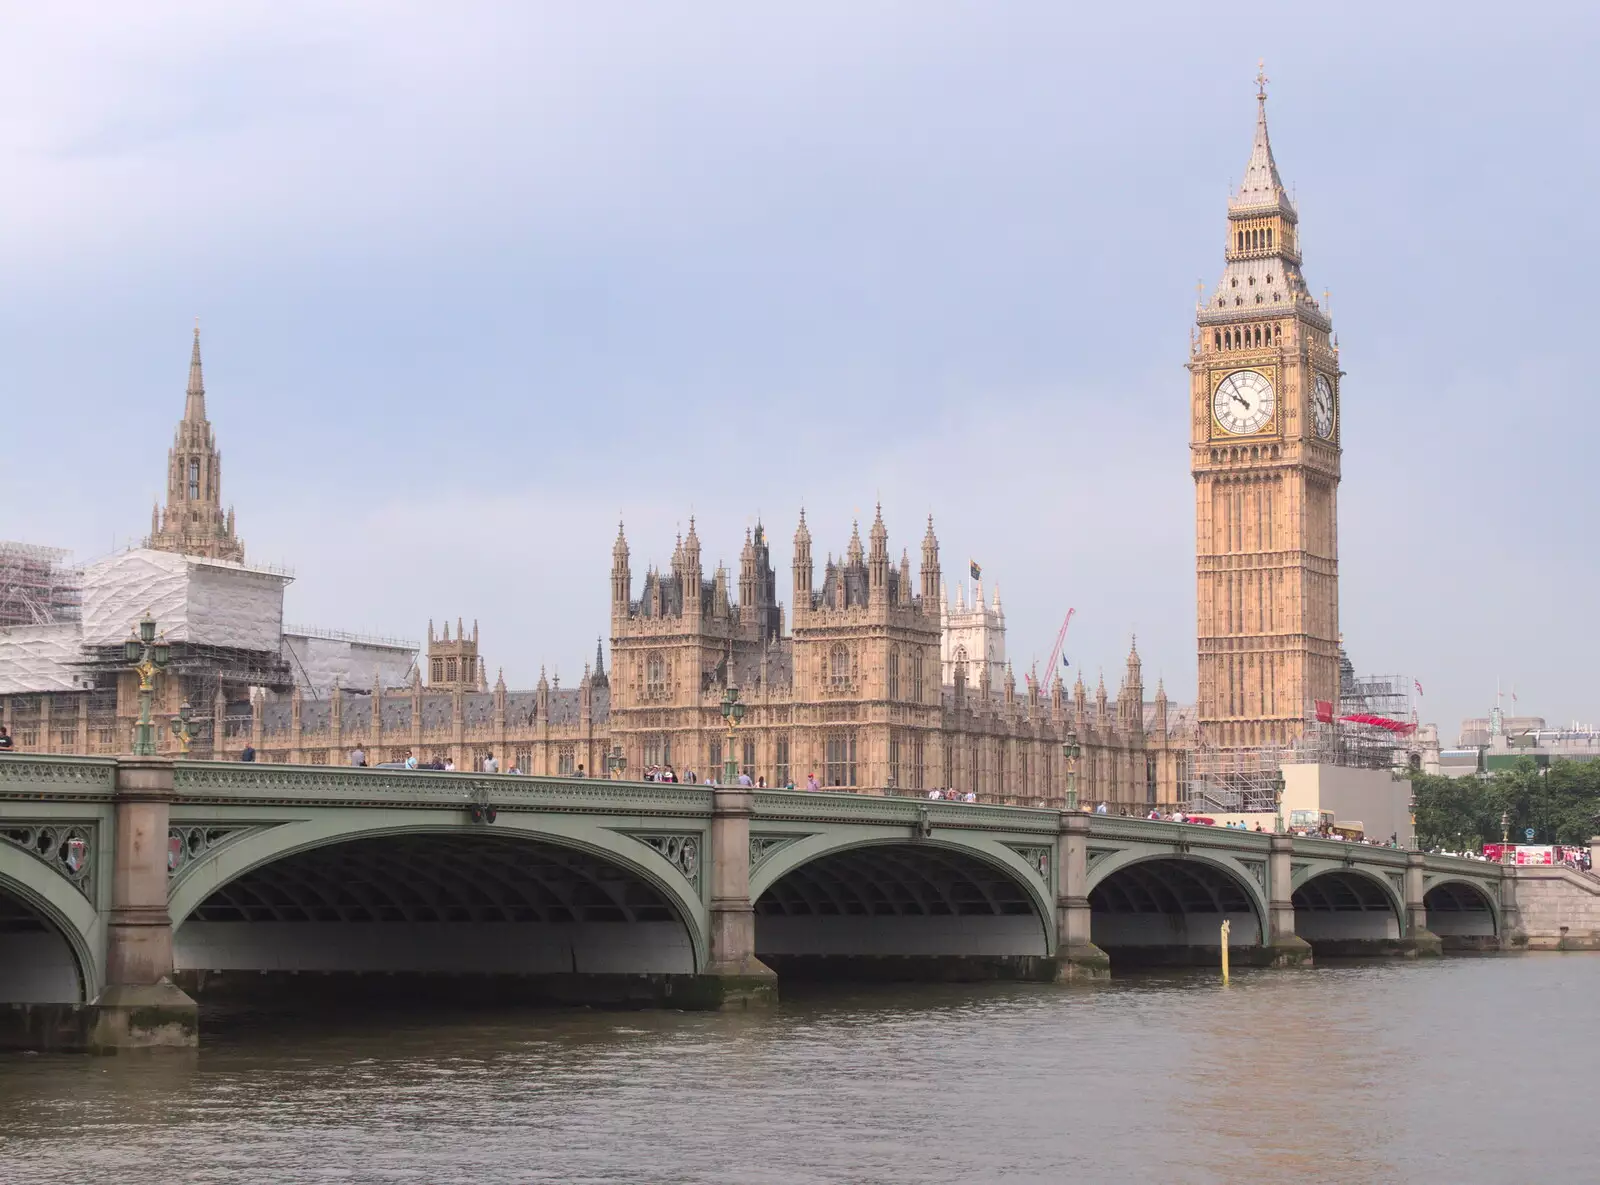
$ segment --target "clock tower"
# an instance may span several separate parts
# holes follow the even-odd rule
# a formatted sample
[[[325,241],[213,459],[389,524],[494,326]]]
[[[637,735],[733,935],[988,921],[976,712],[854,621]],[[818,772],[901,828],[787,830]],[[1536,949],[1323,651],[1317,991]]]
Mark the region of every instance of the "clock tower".
[[[1341,374],[1330,318],[1311,296],[1303,276],[1297,212],[1280,179],[1267,132],[1265,74],[1258,75],[1258,111],[1252,147],[1241,187],[1229,201],[1224,271],[1216,291],[1197,311],[1197,332],[1191,350],[1192,468],[1196,492],[1198,715],[1201,744],[1229,749],[1293,743],[1315,717],[1316,702],[1338,700],[1339,662],[1336,493],[1340,477]]]

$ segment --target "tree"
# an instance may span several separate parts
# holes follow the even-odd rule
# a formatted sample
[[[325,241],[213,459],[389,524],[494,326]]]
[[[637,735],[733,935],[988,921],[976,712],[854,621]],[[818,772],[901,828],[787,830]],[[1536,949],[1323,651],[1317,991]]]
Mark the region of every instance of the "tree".
[[[1503,815],[1513,841],[1524,842],[1527,828],[1534,829],[1534,842],[1545,844],[1584,845],[1600,831],[1600,761],[1576,762],[1559,758],[1542,767],[1530,757],[1522,757],[1513,768],[1475,777],[1450,778],[1413,772],[1411,778],[1416,804],[1416,829],[1420,847],[1477,850],[1482,844],[1501,841]]]

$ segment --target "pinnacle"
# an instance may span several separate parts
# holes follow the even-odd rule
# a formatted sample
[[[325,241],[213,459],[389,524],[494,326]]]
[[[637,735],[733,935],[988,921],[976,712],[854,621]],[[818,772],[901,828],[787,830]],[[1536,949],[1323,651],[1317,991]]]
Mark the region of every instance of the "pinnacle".
[[[205,394],[200,343],[200,332],[198,322],[194,329],[184,420],[190,422],[203,423],[206,419]]]

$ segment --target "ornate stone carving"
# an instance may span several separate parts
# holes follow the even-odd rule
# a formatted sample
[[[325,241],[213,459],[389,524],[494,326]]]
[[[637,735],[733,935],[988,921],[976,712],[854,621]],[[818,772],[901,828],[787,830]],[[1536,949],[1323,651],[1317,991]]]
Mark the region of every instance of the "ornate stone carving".
[[[697,834],[666,833],[662,834],[635,834],[634,838],[654,849],[681,872],[690,883],[698,886],[699,880],[701,846],[701,836]]]
[[[258,828],[204,823],[181,823],[169,828],[168,851],[167,858],[169,881],[176,879],[200,858]]]
[[[1051,848],[1047,846],[1006,845],[1020,856],[1042,880],[1048,882],[1050,876]]]
[[[95,824],[89,823],[41,823],[6,820],[0,831],[0,839],[29,853],[65,878],[89,899],[93,901],[93,869],[96,834]]]
[[[798,840],[801,836],[791,835],[751,834],[750,839],[750,865],[752,873],[769,857],[778,850]]]
[[[1266,889],[1266,875],[1267,867],[1264,861],[1246,860],[1240,862],[1262,889]]]

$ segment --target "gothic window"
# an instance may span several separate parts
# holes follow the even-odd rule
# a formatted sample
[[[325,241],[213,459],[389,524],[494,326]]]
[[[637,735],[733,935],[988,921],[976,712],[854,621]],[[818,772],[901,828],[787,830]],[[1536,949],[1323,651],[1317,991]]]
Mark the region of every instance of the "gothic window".
[[[1270,250],[1273,246],[1273,232],[1271,227],[1266,228],[1266,245]]]
[[[898,646],[892,646],[888,654],[886,675],[887,679],[887,695],[890,700],[897,700],[900,696],[900,682],[899,675],[900,655]]]
[[[854,787],[857,783],[857,754],[856,735],[854,731],[840,731],[829,734],[826,741],[826,762],[825,767],[826,785],[832,787]]]
[[[1221,350],[1223,346],[1223,340],[1222,335],[1219,331],[1214,333],[1214,348]]]
[[[898,732],[891,731],[889,742],[889,765],[887,785],[892,788],[898,788],[901,784],[901,738]]]
[[[1245,241],[1244,233],[1242,230],[1237,233],[1238,245],[1238,249],[1242,251],[1244,249]]]
[[[924,696],[923,655],[920,648],[914,648],[910,653],[911,667],[912,698],[919,703],[923,702]]]
[[[198,458],[191,458],[189,462],[188,475],[188,496],[191,501],[199,499],[199,474],[200,466]]]
[[[430,682],[436,684],[443,681],[443,664],[442,659],[436,657],[431,660],[430,669]]]
[[[791,779],[790,768],[790,743],[788,737],[780,737],[775,741],[774,780],[773,784],[779,787],[786,786]]]
[[[708,776],[714,776],[720,781],[723,770],[723,745],[721,740],[712,740],[708,746]]]
[[[973,792],[981,795],[980,779],[980,768],[979,749],[981,742],[975,742],[971,748],[969,760],[969,787]]]
[[[914,734],[912,741],[912,788],[920,790],[926,788],[925,752],[925,738],[921,732]]]
[[[848,687],[850,680],[850,653],[848,647],[841,643],[837,643],[831,648],[830,655],[829,684],[833,689],[842,689]]]
[[[670,765],[672,759],[670,736],[663,734],[653,734],[645,738],[645,767]]]
[[[572,775],[576,770],[575,753],[575,746],[568,744],[559,745],[558,756],[558,776],[567,777]]]
[[[458,660],[453,657],[446,659],[445,663],[446,673],[445,677],[447,682],[454,682],[458,681]]]
[[[752,739],[745,739],[742,743],[742,748],[740,772],[750,777],[753,781],[756,775],[756,742]]]
[[[646,693],[649,698],[658,698],[664,696],[666,689],[666,665],[664,657],[658,653],[653,653],[648,656],[646,667]]]
[[[526,774],[532,772],[531,749],[516,749],[514,753],[514,767]]]
[[[1233,289],[1238,287],[1238,282],[1237,277],[1231,279],[1230,285]]]

